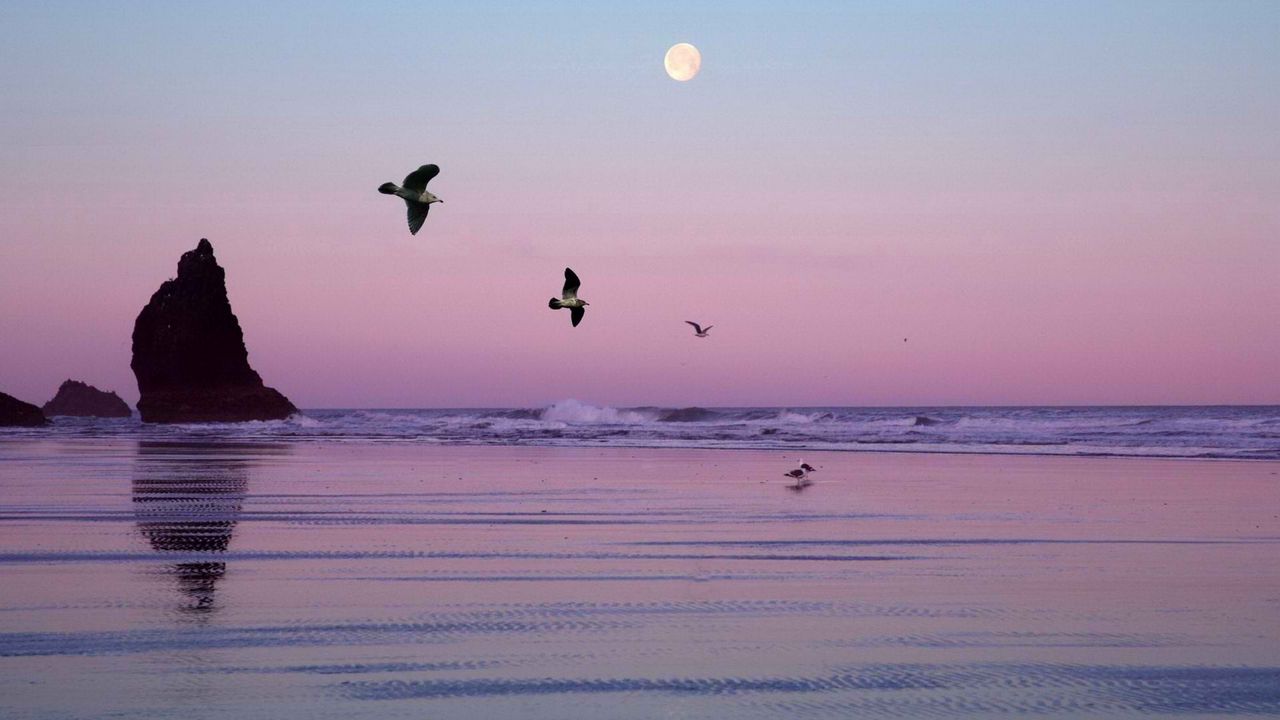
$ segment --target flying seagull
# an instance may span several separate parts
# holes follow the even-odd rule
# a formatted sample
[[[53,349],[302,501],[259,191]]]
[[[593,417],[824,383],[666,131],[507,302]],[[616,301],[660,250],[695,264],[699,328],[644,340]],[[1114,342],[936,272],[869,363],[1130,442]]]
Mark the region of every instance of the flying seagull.
[[[554,309],[569,308],[571,313],[571,323],[575,327],[580,323],[585,312],[585,306],[590,304],[576,296],[581,283],[577,275],[569,268],[565,268],[565,281],[560,299],[552,297],[549,302],[549,308]]]
[[[714,326],[708,326],[704,329],[697,323],[690,321],[684,321],[695,329],[695,337],[703,338],[708,337],[709,330]]]
[[[429,181],[438,175],[440,170],[436,164],[428,164],[420,167],[405,177],[402,187],[390,182],[385,183],[378,188],[379,193],[399,196],[406,201],[408,224],[411,234],[416,234],[422,226],[427,216],[430,204],[444,201],[425,189]]]

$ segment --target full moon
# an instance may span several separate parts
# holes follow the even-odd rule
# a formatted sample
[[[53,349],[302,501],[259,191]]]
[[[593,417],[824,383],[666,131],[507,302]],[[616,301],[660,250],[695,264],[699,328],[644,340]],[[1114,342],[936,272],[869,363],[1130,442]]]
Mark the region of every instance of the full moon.
[[[691,79],[697,75],[700,69],[701,57],[699,50],[693,45],[686,43],[680,43],[671,47],[666,53],[664,60],[664,65],[667,73],[672,79],[683,82]]]

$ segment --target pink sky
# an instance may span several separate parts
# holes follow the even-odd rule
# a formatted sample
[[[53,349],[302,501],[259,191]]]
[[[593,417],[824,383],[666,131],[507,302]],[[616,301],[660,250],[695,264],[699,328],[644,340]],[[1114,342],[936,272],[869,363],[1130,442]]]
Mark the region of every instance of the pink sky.
[[[611,404],[939,404],[1280,402],[1277,252],[1274,245],[1250,244],[1248,227],[1224,228],[1217,217],[1225,201],[1172,203],[1167,213],[1138,213],[1119,198],[1058,198],[1059,207],[1012,210],[1016,197],[935,197],[929,212],[910,213],[913,198],[887,195],[852,198],[821,213],[814,198],[777,194],[777,217],[734,212],[728,203],[671,196],[670,204],[690,203],[688,227],[615,204],[558,218],[529,198],[518,217],[471,208],[469,187],[440,183],[447,204],[433,213],[422,238],[402,233],[400,209],[378,197],[293,204],[295,215],[329,213],[338,219],[324,233],[301,232],[266,203],[239,202],[226,220],[209,211],[201,223],[123,206],[108,208],[90,242],[55,253],[44,247],[6,248],[5,270],[3,337],[23,339],[4,347],[6,390],[42,403],[65,377],[81,378],[135,400],[128,341],[136,313],[197,236],[131,241],[161,224],[208,226],[257,370],[302,406],[446,406],[538,404],[570,397]],[[580,328],[545,307],[567,262],[583,277],[582,295],[592,303]],[[693,339],[684,319],[715,324],[711,339]]]
[[[728,26],[705,16],[670,34],[592,14],[574,34],[523,35],[509,20],[459,10],[440,21],[465,33],[418,59],[441,70],[412,94],[384,70],[384,46],[406,39],[393,17],[340,18],[325,7],[314,23],[363,22],[360,37],[320,49],[297,36],[238,47],[212,37],[98,36],[75,66],[40,63],[94,18],[17,17],[7,79],[21,100],[0,112],[0,390],[40,404],[69,376],[138,399],[129,363],[133,319],[184,252],[208,236],[223,267],[255,369],[302,407],[530,406],[570,397],[601,404],[726,405],[1280,403],[1280,61],[1273,39],[1242,7],[1221,17],[1109,18],[1114,37],[1060,17],[1019,18],[1026,26],[915,27],[890,12],[874,20],[804,14],[768,21],[743,9]],[[407,235],[401,203],[374,190],[426,161],[443,167],[431,189],[445,199],[416,238]],[[590,307],[580,328],[546,306],[567,264],[577,270]],[[661,53],[677,39],[701,45],[704,72],[687,84],[662,75]],[[293,32],[291,10],[225,22],[232,29]],[[190,77],[150,63],[152,50],[192,61]],[[596,62],[570,68],[550,61],[585,43]],[[716,325],[709,340],[693,339],[685,319]],[[1007,39],[997,57],[984,32]]]

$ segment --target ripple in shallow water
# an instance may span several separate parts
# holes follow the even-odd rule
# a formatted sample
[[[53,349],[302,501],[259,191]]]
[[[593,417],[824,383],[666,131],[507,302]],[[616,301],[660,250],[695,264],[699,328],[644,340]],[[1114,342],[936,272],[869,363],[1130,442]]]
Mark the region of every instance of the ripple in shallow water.
[[[828,675],[743,677],[605,678],[529,678],[345,682],[330,689],[341,697],[360,700],[393,700],[616,693],[715,696],[800,694],[807,695],[853,695],[846,698],[788,702],[768,701],[763,704],[771,710],[820,715],[861,712],[895,716],[1036,713],[1070,714],[1109,713],[1280,713],[1280,667],[1150,666],[1027,664],[953,667],[944,665],[862,665]]]

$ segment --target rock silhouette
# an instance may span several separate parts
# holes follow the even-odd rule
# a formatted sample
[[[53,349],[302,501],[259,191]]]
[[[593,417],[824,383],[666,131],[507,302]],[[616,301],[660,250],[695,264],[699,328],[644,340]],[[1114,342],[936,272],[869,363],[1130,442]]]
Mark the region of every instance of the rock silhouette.
[[[24,402],[6,394],[0,392],[0,426],[32,427],[43,426],[48,422],[41,410],[37,406]]]
[[[132,415],[130,408],[116,393],[103,391],[85,383],[68,379],[59,388],[54,398],[42,405],[44,416],[117,417],[126,418]]]
[[[225,422],[282,419],[296,412],[295,406],[277,390],[265,386],[259,375],[250,367],[240,325],[231,308],[226,291],[224,269],[217,264],[210,241],[202,238],[196,248],[181,255],[176,278],[163,283],[135,320],[132,365],[141,396],[137,406],[143,422]]]

